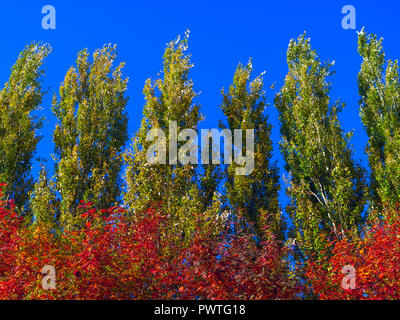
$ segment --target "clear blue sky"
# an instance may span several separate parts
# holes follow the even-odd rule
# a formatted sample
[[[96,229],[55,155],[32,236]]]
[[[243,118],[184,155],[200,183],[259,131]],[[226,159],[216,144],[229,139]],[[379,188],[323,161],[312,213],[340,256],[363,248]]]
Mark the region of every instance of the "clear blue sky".
[[[361,61],[357,53],[357,38],[355,30],[344,30],[341,25],[343,5],[351,4],[356,8],[356,30],[365,26],[367,32],[372,32],[384,37],[384,46],[388,58],[400,58],[400,25],[399,18],[400,4],[396,1],[254,1],[250,0],[244,1],[131,1],[125,0],[99,1],[17,1],[1,2],[0,24],[2,41],[0,56],[0,84],[6,82],[11,68],[21,50],[33,40],[49,42],[54,50],[43,65],[47,73],[42,86],[49,92],[43,102],[43,113],[47,119],[41,132],[44,136],[39,146],[38,155],[48,160],[46,167],[52,171],[53,163],[50,156],[53,151],[52,134],[55,123],[51,110],[51,96],[56,92],[69,67],[74,64],[77,52],[85,47],[92,51],[106,43],[118,44],[119,60],[127,62],[125,72],[130,79],[128,93],[130,98],[127,109],[129,117],[129,133],[131,137],[138,128],[144,103],[142,91],[145,80],[150,77],[155,77],[162,66],[162,56],[165,44],[187,29],[191,30],[190,49],[195,66],[191,75],[197,91],[202,91],[199,100],[207,119],[200,126],[204,128],[215,128],[222,116],[219,106],[221,102],[220,89],[229,86],[238,62],[246,63],[251,56],[256,74],[266,71],[265,82],[268,100],[272,105],[267,109],[273,129],[274,157],[278,161],[283,174],[283,163],[278,149],[279,133],[279,124],[276,111],[272,104],[274,94],[281,86],[287,70],[286,51],[289,40],[306,31],[322,60],[335,60],[336,75],[331,80],[333,85],[332,98],[345,102],[346,106],[340,117],[344,131],[355,130],[353,142],[356,158],[367,164],[364,149],[367,140],[358,115],[358,102],[357,76]],[[56,8],[56,30],[43,30],[41,8],[48,3]],[[275,82],[275,90],[268,89]],[[286,203],[283,191],[281,201]],[[36,176],[38,168],[35,164],[34,171]]]

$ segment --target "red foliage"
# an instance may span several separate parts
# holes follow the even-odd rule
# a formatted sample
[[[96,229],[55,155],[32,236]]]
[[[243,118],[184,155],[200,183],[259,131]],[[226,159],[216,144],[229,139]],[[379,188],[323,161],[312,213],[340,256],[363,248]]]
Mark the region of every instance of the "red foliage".
[[[258,248],[250,235],[246,235],[226,237],[222,240],[198,239],[184,252],[187,263],[185,270],[181,276],[182,282],[186,285],[180,288],[181,298],[194,299],[200,297],[206,299],[295,299],[295,282],[289,278],[287,264],[283,259],[285,251],[273,241],[265,241]],[[214,258],[217,254],[218,259]]]
[[[345,239],[338,241],[332,242],[328,245],[332,250],[332,254],[324,258],[309,262],[306,271],[306,278],[310,283],[312,292],[321,299],[369,299],[373,300],[384,299],[400,299],[400,233],[399,206],[394,209],[386,209],[384,221],[379,222],[377,221],[369,227],[364,237],[351,241]],[[342,273],[342,268],[347,265],[352,265],[355,269],[355,289],[342,289],[342,279],[347,275]]]
[[[118,208],[98,211],[89,204],[82,204],[83,212],[84,226],[78,230],[61,234],[56,234],[44,226],[25,226],[16,212],[12,202],[0,201],[0,299],[277,299],[294,298],[296,293],[295,283],[288,279],[286,264],[283,260],[286,252],[272,240],[257,247],[249,235],[233,236],[226,234],[218,238],[208,235],[194,236],[192,242],[187,246],[181,246],[168,237],[169,232],[166,228],[168,218],[159,211],[153,208],[148,211],[145,218],[137,223],[131,223],[129,219],[124,217],[124,209]],[[43,275],[40,270],[46,265],[54,266],[56,273],[56,288],[45,290],[42,286]]]

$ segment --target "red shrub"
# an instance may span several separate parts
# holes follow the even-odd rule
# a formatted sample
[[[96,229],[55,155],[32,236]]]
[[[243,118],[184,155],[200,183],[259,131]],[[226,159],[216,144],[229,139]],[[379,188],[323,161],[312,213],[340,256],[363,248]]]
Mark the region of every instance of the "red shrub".
[[[81,218],[86,222],[79,230],[57,234],[45,226],[25,226],[16,212],[12,202],[0,201],[0,299],[278,299],[293,298],[296,292],[293,280],[288,279],[288,272],[284,258],[286,252],[272,240],[257,247],[249,235],[227,237],[227,234],[218,238],[208,235],[194,236],[189,246],[181,246],[167,236],[174,231],[166,230],[167,218],[158,209],[149,209],[144,219],[137,223],[130,223],[130,219],[124,218],[124,210],[119,208],[97,211],[88,204],[83,205],[84,212]],[[45,290],[42,286],[43,275],[40,270],[46,265],[52,265],[56,271],[56,288]]]
[[[330,258],[320,259],[315,261],[309,262],[306,272],[306,278],[311,284],[311,289],[315,295],[322,299],[400,299],[400,231],[399,210],[397,208],[392,210],[387,209],[385,213],[385,220],[382,222],[377,222],[369,227],[364,237],[350,242],[346,239],[330,243],[330,247],[333,248],[333,253]],[[347,275],[342,273],[342,268],[347,265],[355,266],[355,289],[350,288],[346,289],[342,289],[342,279]]]

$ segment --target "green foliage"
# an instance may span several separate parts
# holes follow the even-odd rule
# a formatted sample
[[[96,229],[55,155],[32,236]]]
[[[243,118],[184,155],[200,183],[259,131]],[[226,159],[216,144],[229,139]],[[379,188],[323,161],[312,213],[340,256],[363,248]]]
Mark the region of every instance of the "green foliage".
[[[50,229],[56,227],[57,218],[59,215],[58,208],[59,206],[57,201],[55,189],[56,189],[55,184],[52,180],[48,178],[46,169],[42,166],[39,176],[39,178],[35,184],[33,190],[30,194],[30,206],[34,220],[32,225],[37,225],[46,226]]]
[[[360,104],[360,115],[369,138],[366,150],[368,155],[369,163],[371,170],[371,180],[370,191],[371,209],[380,209],[383,204],[394,204],[400,200],[400,130],[399,126],[400,120],[400,90],[398,61],[385,60],[385,53],[382,47],[382,39],[377,39],[376,35],[367,35],[363,29],[358,35],[358,50],[363,60],[358,77],[359,93],[361,97]]]
[[[172,215],[173,230],[179,240],[189,239],[196,228],[212,228],[216,226],[217,215],[219,208],[219,198],[212,188],[216,188],[215,173],[211,168],[206,168],[206,173],[200,178],[199,173],[199,164],[188,164],[184,165],[178,161],[170,164],[170,156],[166,151],[166,164],[149,164],[146,155],[148,148],[153,142],[146,141],[147,133],[152,129],[162,129],[166,136],[166,147],[170,141],[170,121],[177,121],[177,132],[183,129],[197,129],[198,122],[202,119],[199,104],[195,104],[195,99],[198,95],[193,88],[193,82],[189,77],[189,73],[193,65],[187,52],[188,46],[188,31],[185,38],[168,43],[163,56],[163,68],[162,77],[154,81],[147,79],[144,89],[146,102],[143,112],[143,117],[140,128],[133,139],[131,149],[127,151],[124,158],[127,164],[126,176],[127,190],[124,199],[135,219],[139,220],[149,206],[153,204],[161,205],[164,211]],[[185,142],[179,141],[178,150]],[[197,215],[201,215],[201,219],[196,219]]]
[[[80,51],[77,58],[76,66],[69,69],[61,86],[59,99],[54,98],[53,109],[58,121],[54,134],[55,149],[57,158],[56,173],[57,189],[61,197],[61,221],[63,226],[69,228],[73,227],[76,208],[80,200],[93,202],[98,208],[105,208],[115,205],[120,193],[120,173],[122,162],[122,150],[127,140],[127,116],[125,110],[127,99],[125,95],[128,79],[123,77],[122,70],[125,63],[120,63],[117,67],[113,67],[116,57],[116,46],[107,45],[93,53],[93,62],[89,63],[89,54],[87,50]]]
[[[46,44],[32,43],[22,51],[13,67],[8,81],[0,93],[0,181],[6,182],[8,186],[5,190],[5,194],[11,198],[17,199],[17,205],[21,211],[26,210],[25,206],[34,183],[31,174],[31,168],[37,145],[40,139],[36,132],[42,125],[42,119],[38,119],[32,112],[39,109],[43,95],[41,88],[40,80],[44,72],[40,68],[44,60],[52,49]]]
[[[253,225],[258,236],[263,237],[266,231],[265,227],[269,226],[278,237],[282,238],[283,227],[278,200],[279,180],[279,173],[276,163],[271,164],[272,151],[271,128],[267,121],[267,116],[263,114],[266,106],[262,74],[250,82],[253,67],[251,61],[245,66],[239,64],[234,75],[233,82],[227,93],[222,90],[223,100],[221,108],[227,119],[227,124],[220,123],[220,128],[228,128],[232,132],[236,129],[241,129],[244,137],[246,129],[254,129],[254,142],[255,146],[254,159],[255,168],[250,175],[236,175],[236,169],[239,165],[234,162],[226,167],[224,174],[226,181],[225,185],[227,198],[232,209],[242,209],[249,222]],[[244,155],[246,143],[241,143]]]
[[[362,214],[365,204],[364,193],[365,187],[364,170],[352,160],[352,151],[349,146],[350,133],[345,134],[341,131],[338,115],[344,105],[337,102],[332,104],[329,97],[330,85],[325,79],[331,74],[330,69],[333,63],[322,64],[317,54],[311,47],[310,40],[303,34],[297,40],[291,40],[287,52],[287,61],[289,69],[284,85],[275,98],[275,104],[280,114],[282,141],[280,145],[285,162],[285,169],[291,174],[287,191],[292,203],[287,209],[294,222],[294,237],[304,254],[322,250],[324,246],[324,238],[332,235],[343,236],[349,230],[355,233],[362,222]]]

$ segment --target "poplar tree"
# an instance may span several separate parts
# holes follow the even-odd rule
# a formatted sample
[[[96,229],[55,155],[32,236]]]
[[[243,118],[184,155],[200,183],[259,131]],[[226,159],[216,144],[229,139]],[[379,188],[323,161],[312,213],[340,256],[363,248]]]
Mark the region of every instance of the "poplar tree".
[[[352,160],[352,152],[349,143],[352,133],[343,133],[338,118],[338,114],[345,105],[338,102],[332,103],[329,95],[331,86],[326,78],[332,74],[330,70],[334,63],[321,63],[317,54],[311,47],[310,40],[303,34],[296,40],[290,41],[287,53],[287,61],[289,70],[282,88],[275,98],[275,103],[280,115],[282,140],[280,146],[285,162],[285,168],[290,176],[287,189],[291,202],[287,209],[293,221],[295,241],[304,254],[321,250],[324,246],[324,239],[332,236],[345,236],[349,234],[356,234],[363,220],[362,215],[365,204],[364,193],[365,187],[364,170]]]
[[[281,217],[278,199],[279,183],[279,172],[276,163],[271,161],[273,149],[271,138],[271,126],[268,122],[268,118],[264,112],[267,105],[265,99],[265,92],[263,88],[263,73],[251,81],[251,76],[253,69],[251,59],[246,66],[239,64],[234,75],[232,84],[227,92],[222,90],[223,101],[221,108],[226,118],[226,124],[220,123],[221,129],[229,128],[233,133],[235,129],[242,129],[243,139],[247,129],[254,129],[254,143],[255,147],[254,158],[254,170],[248,175],[238,175],[235,169],[240,166],[234,162],[226,167],[224,174],[225,181],[226,196],[230,206],[234,210],[243,210],[248,222],[252,224],[257,235],[261,238],[265,236],[267,228],[282,240],[283,223]],[[243,155],[246,151],[244,142],[242,143]]]
[[[37,145],[40,140],[37,130],[42,127],[42,119],[35,116],[33,112],[39,109],[44,94],[41,88],[41,78],[45,71],[40,69],[45,58],[51,50],[50,46],[46,44],[36,43],[32,43],[22,51],[13,67],[8,81],[4,86],[0,93],[0,181],[7,183],[8,186],[4,189],[6,195],[14,200],[21,211],[25,211],[28,198],[34,183],[31,173],[31,169],[36,151]]]
[[[378,40],[376,35],[369,35],[363,29],[358,34],[358,51],[362,58],[361,69],[358,76],[359,93],[361,98],[360,103],[360,115],[368,136],[368,144],[366,150],[371,171],[370,195],[371,209],[381,210],[383,204],[394,204],[400,201],[400,82],[398,61],[386,60],[382,45],[382,39]]]
[[[199,164],[191,162],[183,164],[170,154],[169,144],[175,141],[179,150],[187,141],[177,141],[177,137],[172,135],[172,126],[175,122],[177,135],[183,129],[197,129],[198,123],[203,117],[200,112],[200,105],[195,101],[198,96],[194,89],[193,81],[189,78],[189,73],[193,65],[191,61],[191,56],[188,52],[188,30],[184,38],[179,37],[174,41],[168,43],[163,56],[163,72],[155,81],[148,79],[144,86],[145,103],[141,125],[132,142],[131,148],[125,153],[127,191],[124,196],[124,200],[135,220],[139,220],[145,217],[146,209],[152,206],[161,206],[160,209],[170,216],[171,229],[179,241],[185,241],[197,229],[213,227],[219,208],[219,199],[216,193],[208,191],[215,186],[214,171],[206,168],[206,174],[201,178],[199,174]],[[159,137],[154,138],[163,145],[158,151],[157,156],[164,156],[164,160],[157,163],[151,164],[148,158],[150,147],[155,141],[148,141],[148,133],[153,129],[160,129],[166,135],[164,140]],[[199,142],[195,142],[196,148]]]
[[[57,225],[57,219],[59,215],[58,207],[58,200],[56,194],[55,184],[52,180],[48,178],[47,172],[44,166],[42,166],[39,176],[30,195],[30,207],[32,212],[33,220],[33,225],[45,225],[50,229],[54,229]]]
[[[60,208],[61,214],[60,218],[63,227],[74,228],[74,216],[80,201],[92,202],[99,209],[107,208],[116,204],[119,198],[121,188],[120,173],[122,162],[122,150],[127,140],[127,116],[125,110],[127,99],[125,95],[128,79],[123,76],[123,70],[124,62],[114,67],[116,56],[116,46],[107,45],[93,53],[93,61],[89,62],[89,52],[85,49],[78,54],[76,66],[69,69],[59,91],[59,98],[54,97],[53,110],[58,120],[54,135],[56,162],[55,172],[58,192],[61,198]]]

